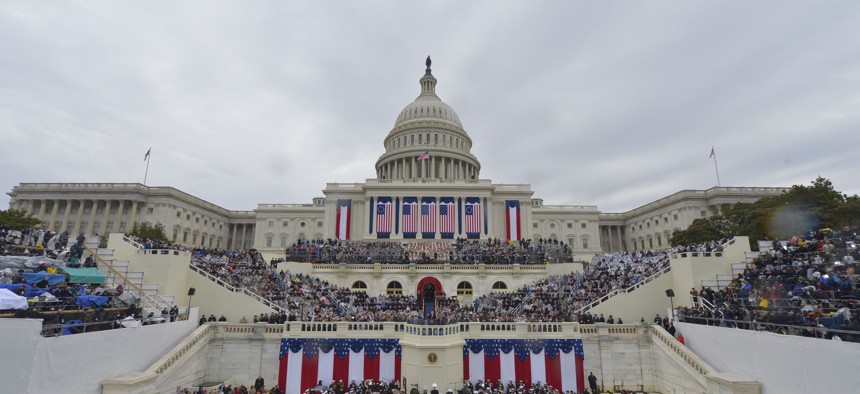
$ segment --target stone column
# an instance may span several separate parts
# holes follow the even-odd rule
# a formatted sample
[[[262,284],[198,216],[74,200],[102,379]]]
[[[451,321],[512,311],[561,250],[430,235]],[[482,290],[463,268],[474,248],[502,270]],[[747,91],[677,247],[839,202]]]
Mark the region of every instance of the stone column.
[[[623,238],[621,232],[621,226],[615,226],[616,234],[616,239],[618,243],[618,251],[624,251]]]
[[[415,179],[417,175],[416,173],[416,169],[415,162],[416,164],[416,160],[413,156],[410,161],[410,169],[411,174],[410,179]]]
[[[62,223],[59,230],[57,231],[68,231],[68,221],[71,211],[72,200],[68,199],[66,201]]]
[[[99,228],[98,235],[103,236],[107,235],[106,232],[108,231],[107,227],[107,223],[109,215],[110,207],[112,204],[111,200],[104,200],[105,204],[104,205],[104,209],[101,222]]]
[[[238,229],[238,225],[236,224],[231,224],[232,230],[230,245],[230,248],[235,249],[236,249],[236,233]]]
[[[131,225],[132,227],[136,220],[138,200],[137,202],[136,200],[132,202],[132,205],[130,215],[130,219],[128,223],[129,227],[130,228],[126,229],[130,231]]]
[[[48,227],[45,222],[44,215],[45,215],[46,207],[46,201],[48,200],[40,200],[40,208],[39,213],[37,219],[38,219],[43,222],[43,227],[47,229]]]
[[[95,216],[98,204],[98,200],[93,200],[89,203],[91,203],[91,211],[87,227],[85,230],[85,235],[88,236],[93,234],[93,229]]]
[[[78,208],[75,221],[75,225],[71,233],[72,236],[76,236],[80,234],[81,222],[83,215],[85,200],[78,200]]]
[[[51,214],[48,223],[48,229],[54,229],[56,217],[59,205],[59,200],[52,200],[53,202]],[[55,230],[53,231],[57,231],[59,230]]]
[[[240,224],[242,231],[240,239],[240,244],[238,249],[244,249],[245,241],[245,235],[246,229],[244,224]]]
[[[16,200],[12,202],[11,210],[20,210],[20,206],[21,204],[20,200],[17,200],[16,198]]]
[[[116,216],[116,218],[113,225],[112,232],[121,232],[121,224],[123,216],[124,205],[125,201],[120,199],[118,209]]]

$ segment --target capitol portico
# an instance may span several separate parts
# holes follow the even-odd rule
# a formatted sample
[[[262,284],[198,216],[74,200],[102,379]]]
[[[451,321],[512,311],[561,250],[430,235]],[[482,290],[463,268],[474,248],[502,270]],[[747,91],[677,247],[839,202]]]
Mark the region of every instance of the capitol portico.
[[[435,78],[428,57],[417,98],[402,109],[383,141],[384,151],[376,161],[374,178],[354,183],[328,183],[322,191],[324,196],[303,204],[258,204],[254,210],[242,211],[229,210],[171,187],[156,187],[133,183],[22,183],[9,192],[10,208],[24,211],[43,221],[47,229],[86,235],[128,232],[134,223],[160,224],[171,241],[189,245],[214,248],[255,248],[271,256],[283,255],[284,249],[301,239],[337,239],[353,241],[394,240],[399,242],[440,241],[462,238],[515,240],[526,239],[548,239],[563,242],[573,249],[575,259],[587,259],[596,252],[667,248],[673,231],[687,228],[695,219],[718,214],[726,204],[754,201],[762,197],[783,193],[784,188],[734,187],[716,187],[705,190],[684,190],[627,212],[615,213],[601,212],[596,205],[545,205],[528,184],[503,184],[480,178],[481,162],[471,151],[473,142],[456,112],[437,95]]]

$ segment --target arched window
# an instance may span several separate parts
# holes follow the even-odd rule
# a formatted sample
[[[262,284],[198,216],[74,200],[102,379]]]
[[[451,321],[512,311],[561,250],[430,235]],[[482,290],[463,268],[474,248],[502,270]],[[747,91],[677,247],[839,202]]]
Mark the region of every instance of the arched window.
[[[463,281],[458,284],[457,289],[457,295],[460,296],[471,296],[473,293],[473,289],[472,285],[468,282],[467,281]]]
[[[401,283],[397,281],[391,281],[393,282],[389,283],[386,289],[386,294],[389,295],[402,295],[403,293],[403,288]]]
[[[358,280],[360,281],[356,281],[351,285],[352,290],[366,291],[368,287],[365,282]]]
[[[492,285],[492,289],[495,290],[507,290],[508,287],[507,286],[504,282],[500,281],[497,281]]]

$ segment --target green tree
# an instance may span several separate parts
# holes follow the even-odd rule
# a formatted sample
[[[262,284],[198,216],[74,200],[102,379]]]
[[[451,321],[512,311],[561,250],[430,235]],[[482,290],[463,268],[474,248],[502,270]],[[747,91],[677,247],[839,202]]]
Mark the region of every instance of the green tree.
[[[695,243],[700,243],[721,238],[727,234],[730,230],[730,223],[723,217],[718,215],[705,218],[699,218],[694,220],[686,230],[677,230],[672,233],[671,244],[673,246],[685,245]]]
[[[849,197],[836,190],[828,179],[817,177],[810,186],[796,185],[780,195],[762,198],[752,203],[741,203],[722,207],[722,216],[695,220],[687,229],[673,233],[672,244],[679,245],[717,239],[728,232],[749,237],[751,244],[755,249],[758,240],[775,239],[786,239],[792,236],[823,228],[837,229],[843,226],[860,225],[860,198],[856,195]]]
[[[12,229],[18,231],[23,230],[28,227],[36,227],[42,224],[41,220],[32,217],[32,215],[23,211],[10,209],[8,210],[0,210],[0,225],[8,226]]]
[[[129,234],[137,237],[141,239],[148,239],[164,241],[169,241],[164,231],[163,225],[159,224],[153,226],[145,222],[140,224],[134,223]]]

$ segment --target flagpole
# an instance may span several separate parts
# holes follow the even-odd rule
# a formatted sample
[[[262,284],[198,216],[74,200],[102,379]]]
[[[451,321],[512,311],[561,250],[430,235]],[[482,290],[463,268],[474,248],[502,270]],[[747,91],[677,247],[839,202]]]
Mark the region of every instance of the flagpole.
[[[149,158],[147,158],[147,163],[146,168],[145,175],[143,183],[144,187],[146,184],[148,173],[149,162]]]
[[[717,181],[717,186],[720,187],[721,185],[718,169],[717,160],[715,152],[713,148],[712,149],[711,155],[714,160],[715,170]]]
[[[143,184],[145,187],[147,181],[149,164],[150,162],[151,150],[151,146],[146,153],[145,155],[146,167],[144,179]]]

